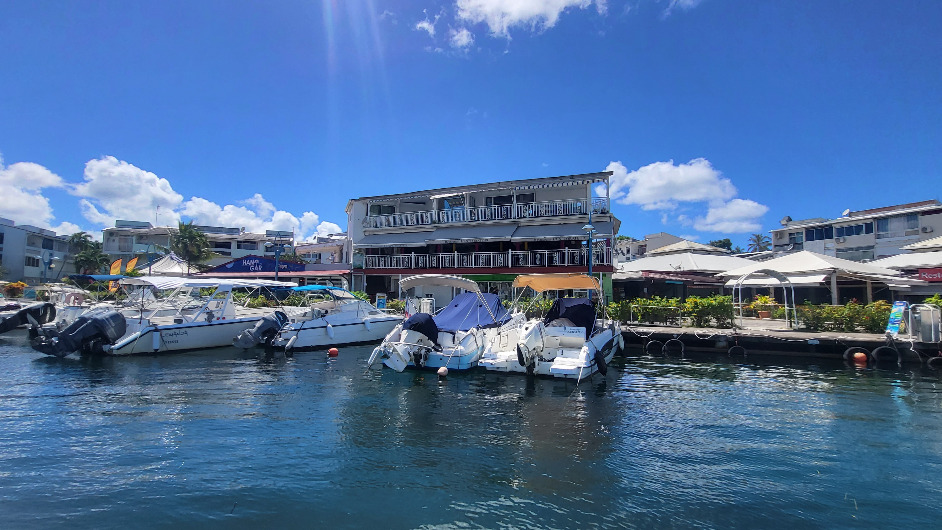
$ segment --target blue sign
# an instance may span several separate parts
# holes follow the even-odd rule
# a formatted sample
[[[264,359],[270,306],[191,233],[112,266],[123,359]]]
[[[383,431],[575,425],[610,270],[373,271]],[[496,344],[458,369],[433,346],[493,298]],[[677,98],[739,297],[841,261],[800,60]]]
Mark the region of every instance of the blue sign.
[[[252,255],[236,259],[211,269],[206,272],[237,273],[275,272],[275,259],[273,258]],[[299,272],[305,270],[304,264],[279,260],[278,267],[278,272]]]
[[[898,301],[893,304],[886,329],[886,333],[890,334],[895,337],[899,334],[901,326],[903,326],[903,319],[904,313],[908,306],[908,302],[902,301]]]

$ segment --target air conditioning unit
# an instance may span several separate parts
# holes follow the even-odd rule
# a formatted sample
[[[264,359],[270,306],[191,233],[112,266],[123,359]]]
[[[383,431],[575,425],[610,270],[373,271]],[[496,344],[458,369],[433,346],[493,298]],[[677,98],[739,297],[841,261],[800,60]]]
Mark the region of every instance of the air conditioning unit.
[[[933,232],[933,227],[931,226],[923,226],[920,230],[924,233],[929,233]]]
[[[835,242],[839,243],[843,243],[847,240],[846,239],[845,237],[836,237],[835,240]]]

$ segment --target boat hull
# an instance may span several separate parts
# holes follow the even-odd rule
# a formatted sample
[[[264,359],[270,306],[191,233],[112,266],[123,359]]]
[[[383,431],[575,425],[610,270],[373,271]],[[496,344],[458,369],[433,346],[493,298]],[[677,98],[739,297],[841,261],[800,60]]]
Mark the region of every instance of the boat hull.
[[[139,330],[129,334],[105,350],[106,354],[118,356],[137,354],[157,354],[218,347],[232,346],[233,338],[243,332],[252,328],[261,317],[226,320],[219,320],[212,322],[191,322],[162,325],[146,325]]]
[[[295,337],[290,349],[299,350],[311,349],[320,347],[380,341],[390,333],[402,319],[394,316],[393,318],[377,318],[351,322],[331,322],[329,318],[316,319],[291,323],[284,327],[276,336],[272,345],[279,348],[284,348]]]

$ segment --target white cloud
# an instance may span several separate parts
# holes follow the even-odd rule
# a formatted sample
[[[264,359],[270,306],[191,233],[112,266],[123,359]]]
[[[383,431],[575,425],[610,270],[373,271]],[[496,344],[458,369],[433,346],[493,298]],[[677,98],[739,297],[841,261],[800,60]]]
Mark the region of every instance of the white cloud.
[[[457,18],[470,23],[485,23],[493,35],[498,36],[509,37],[509,30],[515,26],[528,27],[532,29],[546,29],[554,26],[562,12],[571,8],[584,9],[595,4],[599,12],[604,14],[607,7],[607,0],[456,0]]]
[[[613,172],[609,194],[612,200],[620,204],[640,206],[644,210],[661,210],[661,223],[669,224],[671,216],[667,212],[674,214],[674,220],[682,226],[702,231],[730,233],[754,232],[761,229],[760,218],[768,211],[768,207],[752,200],[736,198],[737,190],[730,180],[726,178],[705,159],[699,158],[684,164],[676,164],[672,161],[656,162],[629,172],[621,162],[611,162],[605,170]],[[698,216],[691,214],[690,210],[707,208],[707,214]]]
[[[83,182],[74,186],[72,190],[73,194],[82,198],[80,204],[85,218],[94,223],[106,226],[112,225],[115,219],[143,221],[152,221],[159,207],[159,224],[175,224],[179,219],[179,215],[174,212],[183,200],[183,196],[173,190],[168,180],[111,156],[106,156],[86,163]]]
[[[414,29],[418,31],[423,31],[427,32],[430,37],[434,38],[436,33],[436,29],[435,27],[441,15],[435,15],[434,21],[429,19],[427,11],[423,10],[425,14],[425,19],[415,24]]]
[[[734,197],[737,192],[729,179],[724,178],[720,172],[714,169],[706,159],[698,158],[686,164],[675,165],[673,161],[653,163],[630,172],[621,162],[611,162],[605,170],[614,172],[611,181],[611,198],[621,204],[638,205],[645,210],[672,210],[681,202],[725,201]]]
[[[694,228],[701,231],[707,231],[727,233],[750,233],[760,231],[762,226],[757,220],[768,211],[769,207],[747,199],[734,199],[727,202],[710,206],[705,217],[698,217],[694,223]]]
[[[465,49],[474,43],[474,37],[468,29],[464,28],[457,29],[459,30],[451,29],[449,31],[449,40],[452,48]]]
[[[30,162],[18,162],[5,167],[0,156],[0,212],[0,216],[10,219],[19,224],[30,224],[44,228],[50,228],[54,218],[53,209],[49,203],[49,199],[42,194],[41,190],[48,188],[62,188],[65,184],[62,178],[41,165]]]
[[[669,4],[664,13],[665,16],[670,15],[675,8],[684,11],[692,9],[696,7],[700,4],[702,0],[669,0]]]
[[[343,233],[343,229],[337,224],[325,221],[318,224],[317,229],[317,234],[321,236],[325,236],[331,234]]]

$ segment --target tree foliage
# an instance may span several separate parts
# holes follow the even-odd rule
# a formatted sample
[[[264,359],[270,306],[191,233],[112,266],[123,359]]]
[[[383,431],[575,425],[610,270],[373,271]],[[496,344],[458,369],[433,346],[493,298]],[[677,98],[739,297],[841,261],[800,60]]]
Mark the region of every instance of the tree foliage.
[[[767,251],[771,249],[771,239],[766,235],[759,233],[755,233],[750,236],[747,247],[750,252],[756,252]]]
[[[215,254],[211,251],[209,239],[206,234],[194,226],[192,221],[187,223],[179,222],[178,227],[178,231],[171,236],[170,245],[170,250],[187,262],[187,274],[189,274],[191,265],[197,265],[212,258]]]
[[[723,239],[709,241],[709,245],[712,246],[728,250],[732,250],[732,242],[728,237]]]

